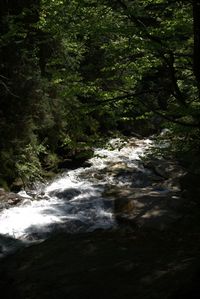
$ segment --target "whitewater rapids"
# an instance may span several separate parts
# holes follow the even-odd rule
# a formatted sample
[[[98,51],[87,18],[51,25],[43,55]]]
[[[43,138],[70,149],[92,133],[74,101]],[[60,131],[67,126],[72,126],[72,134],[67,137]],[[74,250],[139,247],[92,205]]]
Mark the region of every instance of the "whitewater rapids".
[[[112,169],[113,165],[122,164],[134,171],[134,169],[145,171],[141,162],[141,158],[152,142],[148,139],[141,140],[134,138],[130,138],[127,142],[117,138],[109,141],[107,145],[104,149],[96,148],[94,151],[94,157],[88,161],[91,166],[67,171],[52,182],[47,184],[42,191],[42,199],[39,195],[41,190],[37,190],[38,195],[37,199],[33,199],[24,192],[20,193],[26,197],[21,205],[2,210],[4,211],[0,212],[0,255],[4,256],[8,252],[12,251],[23,244],[23,246],[32,242],[43,240],[53,233],[60,231],[64,231],[69,233],[86,232],[90,232],[96,229],[109,229],[116,225],[115,218],[113,214],[113,201],[103,196],[106,185],[129,185],[131,182],[118,178],[112,174]]]

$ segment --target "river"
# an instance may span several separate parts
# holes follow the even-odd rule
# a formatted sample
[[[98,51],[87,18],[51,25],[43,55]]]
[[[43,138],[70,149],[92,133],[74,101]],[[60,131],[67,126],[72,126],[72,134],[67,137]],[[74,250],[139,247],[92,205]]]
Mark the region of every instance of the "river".
[[[147,139],[139,140],[141,139],[131,138],[127,141],[116,138],[109,141],[107,145],[104,149],[98,148],[94,149],[94,157],[89,160],[90,166],[67,171],[42,188],[37,189],[35,199],[23,192],[19,193],[25,197],[24,201],[18,206],[3,210],[0,214],[0,242],[1,256],[4,256],[22,246],[26,246],[34,242],[39,242],[47,238],[53,233],[64,231],[68,233],[90,232],[99,229],[108,229],[117,226],[113,209],[113,200],[105,197],[104,190],[109,186],[128,186],[132,184],[132,176],[116,175],[115,169],[122,167],[124,169],[129,169],[129,173],[136,171],[141,174],[146,172],[141,161],[141,157],[150,145],[152,140]],[[139,188],[141,184],[141,175],[135,181],[135,185]]]

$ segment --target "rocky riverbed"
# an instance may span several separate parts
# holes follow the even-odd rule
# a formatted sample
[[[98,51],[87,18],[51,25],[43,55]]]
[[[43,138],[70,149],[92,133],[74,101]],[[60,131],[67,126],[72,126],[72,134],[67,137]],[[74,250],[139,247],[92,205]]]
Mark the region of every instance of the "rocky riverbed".
[[[16,239],[18,248],[19,240],[26,245],[30,242],[44,240],[53,233],[63,231],[70,233],[90,232],[99,229],[115,229],[119,227],[126,227],[130,229],[138,229],[145,228],[163,230],[177,222],[183,217],[182,212],[186,200],[182,195],[181,178],[186,174],[182,167],[175,161],[162,158],[156,158],[152,156],[145,158],[145,152],[152,146],[152,141],[148,139],[143,140],[132,138],[128,140],[112,139],[105,149],[96,149],[94,157],[89,160],[90,166],[68,171],[45,186],[29,192],[22,191],[17,194],[0,190],[0,232],[1,254],[13,252]],[[5,237],[13,238],[13,242],[5,242]]]
[[[112,141],[111,148],[96,150],[96,155],[90,162],[92,166],[70,172],[48,185],[38,196],[44,196],[39,201],[35,201],[24,193],[19,194],[7,193],[1,189],[1,200],[4,205],[2,215],[1,239],[7,250],[16,244],[19,251],[2,259],[0,271],[1,280],[0,287],[2,299],[67,298],[74,299],[123,298],[153,299],[164,298],[168,299],[199,298],[196,294],[200,294],[199,284],[200,262],[199,256],[200,250],[200,242],[199,221],[200,215],[198,178],[192,174],[188,174],[176,161],[162,158],[140,158],[151,142],[136,139],[132,139],[122,144],[119,140]],[[30,212],[37,216],[41,226],[34,225],[29,228],[29,213],[24,226],[20,219]],[[30,236],[40,243],[24,248],[26,241]],[[15,229],[16,235],[2,233],[4,229],[11,233]],[[11,218],[16,216],[14,226],[9,224]],[[46,241],[41,242],[47,232],[50,232]],[[55,229],[48,231],[53,222]],[[42,212],[38,218],[38,206]],[[64,221],[60,223],[61,216]]]

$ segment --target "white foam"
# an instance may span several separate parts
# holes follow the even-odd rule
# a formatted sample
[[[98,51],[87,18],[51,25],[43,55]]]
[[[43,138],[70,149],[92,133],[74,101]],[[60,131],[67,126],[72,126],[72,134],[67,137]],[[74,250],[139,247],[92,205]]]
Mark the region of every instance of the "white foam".
[[[135,145],[131,145],[128,143],[123,143],[118,139],[112,139],[109,143],[113,147],[117,145],[117,148],[111,149],[95,149],[94,153],[94,157],[90,159],[91,167],[78,169],[69,171],[61,177],[48,184],[44,189],[44,199],[38,200],[32,200],[24,191],[19,194],[27,199],[19,206],[4,210],[0,214],[0,235],[7,236],[25,241],[33,235],[37,235],[37,239],[42,239],[45,235],[54,230],[61,228],[69,232],[87,231],[91,231],[98,228],[109,228],[116,224],[112,213],[112,209],[105,206],[102,194],[105,185],[109,183],[114,183],[114,176],[106,171],[101,173],[101,179],[95,181],[94,176],[98,171],[106,170],[110,163],[126,163],[128,167],[139,168],[140,157],[151,142],[148,140],[140,140],[134,139]],[[118,182],[122,185],[126,183]]]

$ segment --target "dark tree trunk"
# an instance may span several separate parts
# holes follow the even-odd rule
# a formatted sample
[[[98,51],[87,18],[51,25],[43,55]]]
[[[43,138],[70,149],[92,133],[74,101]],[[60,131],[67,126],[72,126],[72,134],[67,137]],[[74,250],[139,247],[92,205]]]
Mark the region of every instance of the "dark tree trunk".
[[[193,0],[193,20],[194,38],[194,43],[193,64],[194,74],[196,78],[197,82],[197,84],[200,94],[200,0]]]
[[[30,86],[31,80],[26,80],[27,77],[34,73],[36,67],[31,65],[34,58],[35,43],[30,40],[29,35],[34,29],[32,25],[39,20],[39,16],[40,0],[0,0],[0,33],[2,41],[0,45],[0,121],[1,125],[0,130],[0,148],[3,144],[7,144],[8,136],[13,139],[22,133],[26,116],[26,112],[25,109],[30,101],[30,95],[32,91]],[[8,124],[16,123],[15,128]],[[17,133],[17,126],[17,125],[21,126]],[[20,34],[24,32],[28,34],[26,35]],[[12,23],[15,26],[11,26]]]

